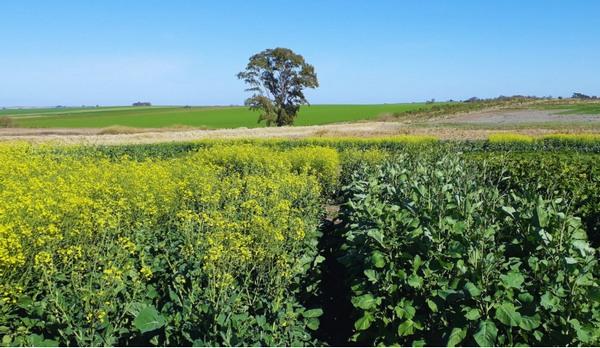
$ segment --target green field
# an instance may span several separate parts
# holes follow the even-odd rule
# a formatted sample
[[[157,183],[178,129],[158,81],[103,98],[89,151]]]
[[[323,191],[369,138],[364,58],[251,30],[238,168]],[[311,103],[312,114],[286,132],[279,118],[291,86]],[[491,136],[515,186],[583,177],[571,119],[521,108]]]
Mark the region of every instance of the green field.
[[[265,125],[257,123],[259,113],[251,111],[244,107],[196,107],[188,108],[171,106],[167,107],[120,107],[94,108],[44,109],[12,109],[0,110],[0,116],[9,116],[15,119],[16,126],[31,128],[101,128],[115,125],[142,128],[156,128],[180,125],[195,127],[214,128],[260,127]],[[410,111],[442,104],[407,103],[403,104],[345,105],[315,105],[302,107],[295,124],[301,126],[374,119],[381,115]]]
[[[130,107],[112,107],[56,107],[48,108],[50,107],[38,108],[4,108],[0,109],[0,116],[21,117],[35,116],[44,115],[61,115],[67,113],[71,114],[73,113],[84,112],[101,111],[121,109]]]
[[[564,110],[559,114],[579,114],[583,115],[590,114],[595,115],[600,114],[600,103],[582,103],[580,104],[569,104],[548,106],[547,108],[551,109]]]

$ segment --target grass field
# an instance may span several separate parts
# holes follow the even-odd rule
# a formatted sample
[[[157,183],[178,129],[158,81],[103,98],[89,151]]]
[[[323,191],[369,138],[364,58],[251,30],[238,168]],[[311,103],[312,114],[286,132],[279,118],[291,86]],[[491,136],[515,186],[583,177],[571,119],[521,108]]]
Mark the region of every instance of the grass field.
[[[51,108],[6,108],[0,109],[0,116],[21,117],[35,116],[44,115],[46,116],[51,115],[57,115],[67,113],[87,112],[98,111],[114,110],[118,109],[129,108],[129,107],[85,107],[55,107]]]
[[[600,114],[600,103],[583,103],[581,104],[574,104],[556,105],[546,107],[552,109],[563,110],[560,114],[590,114],[595,115]]]
[[[115,107],[111,108],[36,109],[1,110],[0,115],[13,117],[17,126],[31,128],[99,128],[117,125],[141,128],[158,128],[179,125],[212,128],[260,127],[265,125],[257,123],[258,113],[249,110],[245,107],[194,107],[190,108],[178,107]],[[405,104],[345,105],[315,105],[302,107],[295,124],[302,126],[373,119],[383,114],[399,113],[442,104],[407,103]]]

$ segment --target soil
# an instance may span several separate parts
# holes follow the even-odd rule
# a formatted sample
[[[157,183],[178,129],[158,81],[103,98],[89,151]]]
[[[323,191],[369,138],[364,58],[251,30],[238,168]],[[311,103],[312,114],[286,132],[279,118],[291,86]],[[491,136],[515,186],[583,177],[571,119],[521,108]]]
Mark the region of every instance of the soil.
[[[560,114],[561,110],[543,110],[526,109],[522,110],[503,110],[497,111],[477,112],[454,117],[439,119],[431,123],[458,123],[495,125],[493,126],[512,124],[551,123],[574,123],[578,124],[585,123],[596,123],[600,124],[600,115],[588,115],[566,114]]]

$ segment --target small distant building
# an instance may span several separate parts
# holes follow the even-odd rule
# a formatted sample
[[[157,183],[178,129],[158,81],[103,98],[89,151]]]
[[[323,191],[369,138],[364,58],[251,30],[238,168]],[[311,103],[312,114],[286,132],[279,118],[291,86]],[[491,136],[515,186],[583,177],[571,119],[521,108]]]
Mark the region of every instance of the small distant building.
[[[151,103],[149,102],[141,102],[139,101],[134,103],[133,102],[132,106],[151,106]]]

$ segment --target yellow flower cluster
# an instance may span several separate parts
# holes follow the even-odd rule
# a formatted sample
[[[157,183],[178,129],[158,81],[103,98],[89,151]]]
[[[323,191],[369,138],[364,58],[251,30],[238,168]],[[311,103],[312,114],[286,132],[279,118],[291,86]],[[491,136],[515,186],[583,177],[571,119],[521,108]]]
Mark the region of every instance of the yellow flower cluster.
[[[565,142],[578,143],[595,143],[600,142],[600,134],[596,133],[578,133],[576,134],[551,134],[541,137],[541,139],[558,140]]]
[[[339,161],[337,152],[329,148],[314,147],[280,150],[254,145],[212,146],[184,156],[166,159],[150,158],[138,161],[127,157],[113,158],[100,154],[25,144],[5,144],[0,146],[0,294],[6,303],[12,301],[25,287],[51,287],[51,278],[63,274],[60,279],[67,279],[85,310],[87,321],[101,320],[116,313],[118,306],[106,306],[102,303],[112,303],[109,284],[120,284],[118,289],[150,281],[156,274],[151,266],[153,245],[144,245],[144,231],[162,229],[176,233],[185,241],[176,247],[182,258],[199,257],[199,268],[217,292],[233,287],[256,274],[277,276],[261,276],[251,280],[255,283],[267,282],[277,278],[283,287],[298,271],[307,237],[314,235],[323,190],[333,186],[339,178]],[[75,290],[80,285],[84,290],[89,278],[105,283],[108,288],[98,285],[88,292]]]
[[[534,139],[533,137],[527,135],[515,133],[498,133],[494,134],[490,134],[488,138],[489,142],[494,143],[533,143]]]

